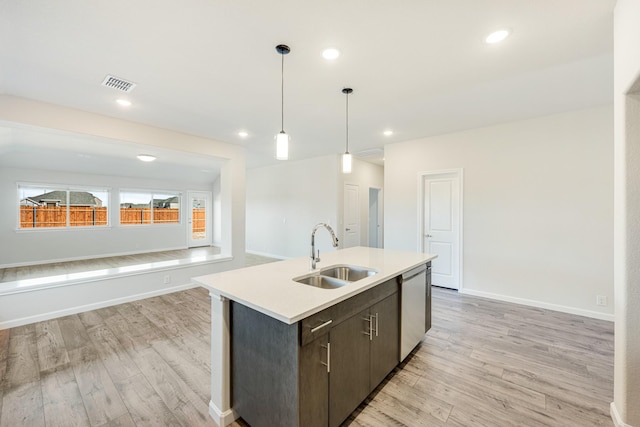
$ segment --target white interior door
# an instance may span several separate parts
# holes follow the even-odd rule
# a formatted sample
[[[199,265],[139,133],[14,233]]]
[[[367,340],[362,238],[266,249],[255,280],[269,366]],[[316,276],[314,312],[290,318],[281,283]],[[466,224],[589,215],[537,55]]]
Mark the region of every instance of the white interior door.
[[[382,247],[382,225],[381,221],[382,213],[381,189],[377,188],[369,188],[369,225],[368,229],[369,243],[369,247],[380,248]]]
[[[432,261],[432,281],[433,285],[454,289],[458,289],[460,285],[460,226],[461,221],[460,204],[460,184],[461,180],[459,172],[437,174],[429,174],[424,176],[424,205],[423,250],[428,253],[437,254],[437,258]]]
[[[212,244],[212,215],[211,194],[206,192],[189,192],[188,201],[188,225],[187,229],[188,237],[188,246],[193,247],[208,246]]]
[[[355,184],[344,184],[344,219],[343,248],[358,246],[360,245],[360,215],[359,192],[359,186]]]

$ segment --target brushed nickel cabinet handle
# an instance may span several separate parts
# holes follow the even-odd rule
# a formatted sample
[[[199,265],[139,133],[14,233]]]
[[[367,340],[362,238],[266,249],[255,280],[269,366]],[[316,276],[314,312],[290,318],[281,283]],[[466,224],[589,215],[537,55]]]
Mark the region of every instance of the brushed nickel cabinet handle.
[[[377,312],[376,311],[375,317],[376,321],[375,319],[375,336],[378,337],[378,317],[379,317]]]
[[[327,342],[327,345],[321,345],[321,347],[326,349],[327,350],[327,354],[326,358],[327,362],[326,363],[322,362],[319,362],[323,365],[327,367],[327,373],[330,373],[330,342]]]
[[[311,329],[311,333],[314,333],[319,330],[331,324],[332,322],[332,320],[329,320]]]
[[[361,319],[365,321],[369,322],[368,331],[369,332],[363,331],[362,332],[363,334],[369,336],[369,339],[372,340],[373,333],[372,322],[372,316],[369,315],[368,317],[362,317]]]

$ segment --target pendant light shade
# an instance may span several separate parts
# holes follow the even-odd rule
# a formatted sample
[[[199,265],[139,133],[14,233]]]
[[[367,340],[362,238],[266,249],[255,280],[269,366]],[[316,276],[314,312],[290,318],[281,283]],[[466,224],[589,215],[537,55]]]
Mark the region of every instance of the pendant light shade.
[[[350,153],[346,152],[342,154],[342,172],[345,174],[350,174],[352,171],[352,156]]]
[[[276,160],[288,160],[288,150],[289,136],[283,130],[276,135]]]
[[[288,153],[289,137],[284,130],[284,56],[290,52],[290,48],[285,45],[276,45],[276,50],[282,57],[281,80],[281,131],[276,136],[276,160],[288,160]]]
[[[348,105],[348,96],[353,92],[353,88],[343,88],[342,91],[346,96],[346,144],[345,151],[342,155],[342,172],[345,174],[350,174],[352,171],[352,156],[349,152],[349,144],[348,146],[349,137],[348,124],[349,126],[348,114],[349,110]]]

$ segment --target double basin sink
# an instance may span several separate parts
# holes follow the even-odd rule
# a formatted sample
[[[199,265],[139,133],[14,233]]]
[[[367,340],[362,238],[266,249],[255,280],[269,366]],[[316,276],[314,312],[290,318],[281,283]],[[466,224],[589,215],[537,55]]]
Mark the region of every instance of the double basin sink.
[[[336,289],[365,278],[375,275],[377,271],[368,268],[350,265],[333,265],[321,269],[317,272],[292,279],[296,282],[324,289]]]

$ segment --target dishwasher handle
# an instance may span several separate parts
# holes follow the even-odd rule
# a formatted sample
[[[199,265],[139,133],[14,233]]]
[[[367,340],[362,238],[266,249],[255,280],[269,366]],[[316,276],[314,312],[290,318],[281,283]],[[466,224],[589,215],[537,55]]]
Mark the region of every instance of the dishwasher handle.
[[[419,275],[425,273],[427,269],[426,264],[424,264],[408,271],[404,273],[400,276],[398,278],[399,283],[401,284],[405,281],[406,281],[410,280]]]

